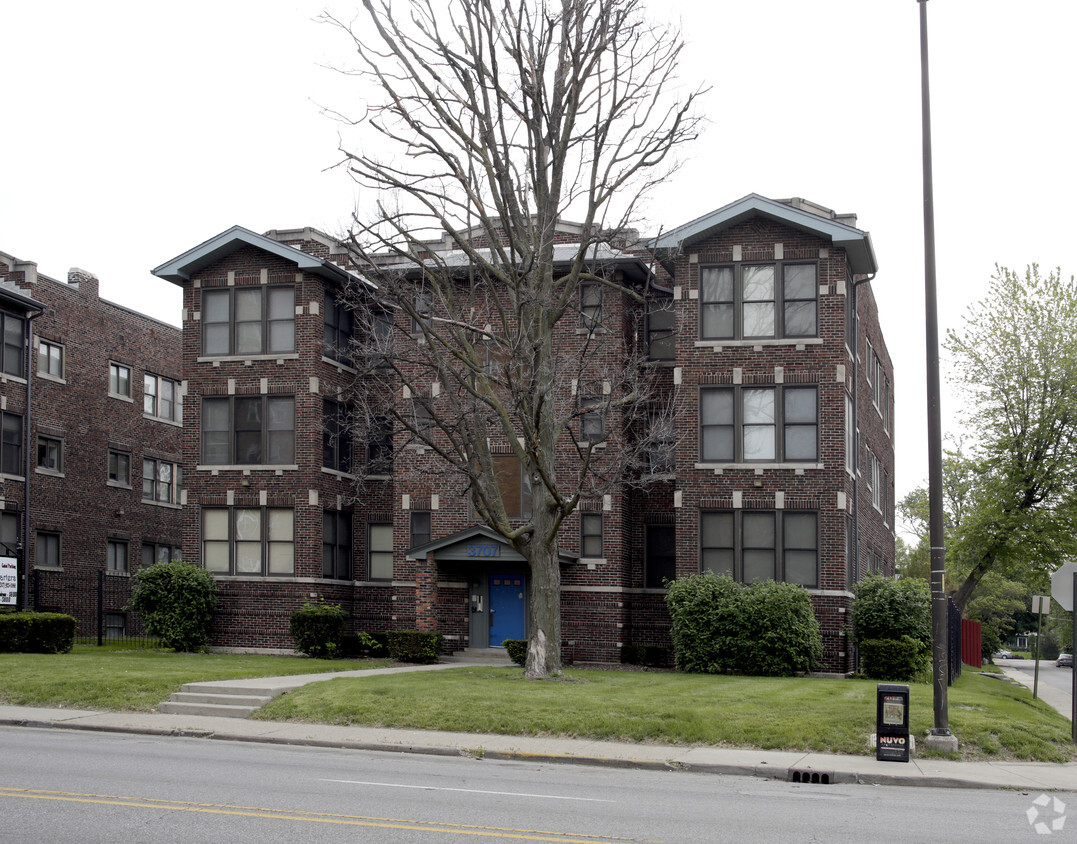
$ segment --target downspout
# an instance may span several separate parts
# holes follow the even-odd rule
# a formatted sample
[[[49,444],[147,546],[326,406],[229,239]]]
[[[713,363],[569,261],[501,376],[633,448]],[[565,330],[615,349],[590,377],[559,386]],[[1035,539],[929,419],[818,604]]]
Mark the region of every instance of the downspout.
[[[30,443],[32,423],[33,344],[33,330],[32,321],[45,312],[39,311],[33,314],[27,313],[24,335],[26,342],[26,408],[24,428],[24,498],[21,532],[21,548],[23,560],[24,590],[23,611],[30,610],[30,582],[29,543],[31,487],[31,452]]]
[[[873,273],[852,283],[852,310],[854,347],[851,351],[853,358],[853,372],[854,378],[852,404],[853,408],[852,428],[854,453],[853,458],[853,503],[854,507],[853,520],[853,562],[855,574],[852,582],[857,582],[859,571],[860,543],[859,528],[860,446],[859,421],[859,364],[860,340],[857,289],[861,284],[871,282],[878,273]]]

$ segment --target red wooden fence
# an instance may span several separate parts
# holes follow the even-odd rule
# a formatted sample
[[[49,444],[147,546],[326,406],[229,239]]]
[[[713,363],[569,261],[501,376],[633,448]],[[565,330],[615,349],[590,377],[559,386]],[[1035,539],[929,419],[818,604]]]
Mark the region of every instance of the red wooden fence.
[[[982,653],[981,622],[966,619],[961,619],[961,658],[963,663],[978,668],[982,667]]]

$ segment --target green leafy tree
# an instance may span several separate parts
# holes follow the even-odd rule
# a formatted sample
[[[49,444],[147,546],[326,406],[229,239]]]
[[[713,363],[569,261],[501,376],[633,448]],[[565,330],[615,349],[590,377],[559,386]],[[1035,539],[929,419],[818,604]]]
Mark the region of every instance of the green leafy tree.
[[[852,608],[852,619],[854,639],[858,644],[865,640],[898,639],[908,636],[929,646],[931,642],[931,618],[930,591],[926,581],[918,578],[905,578],[896,580],[880,575],[868,575],[855,586],[855,597]]]
[[[998,266],[987,297],[968,311],[962,330],[949,332],[946,345],[955,360],[956,376],[970,406],[969,427],[977,436],[967,461],[969,472],[964,506],[949,538],[947,556],[952,555],[963,579],[953,600],[964,611],[979,583],[992,568],[1007,572],[1024,570],[1041,576],[1077,550],[1077,511],[1075,497],[1077,477],[1077,283],[1057,269],[1043,276],[1034,264],[1022,274]]]
[[[164,645],[178,651],[195,652],[202,650],[208,640],[208,629],[217,605],[216,583],[208,571],[180,561],[160,563],[141,570],[135,574],[130,608],[139,613],[148,631],[161,638]]]

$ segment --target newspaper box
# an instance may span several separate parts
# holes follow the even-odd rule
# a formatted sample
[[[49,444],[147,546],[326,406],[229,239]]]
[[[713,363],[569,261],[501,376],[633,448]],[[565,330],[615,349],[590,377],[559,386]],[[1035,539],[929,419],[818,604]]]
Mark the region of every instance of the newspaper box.
[[[876,759],[882,761],[910,762],[909,710],[910,690],[908,685],[890,684],[877,684]]]

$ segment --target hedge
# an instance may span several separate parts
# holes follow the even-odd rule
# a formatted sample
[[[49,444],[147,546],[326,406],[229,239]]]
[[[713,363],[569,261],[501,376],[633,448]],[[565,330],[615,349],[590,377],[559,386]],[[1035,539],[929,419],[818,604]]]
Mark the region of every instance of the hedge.
[[[929,646],[932,640],[931,625],[931,598],[928,583],[921,578],[903,578],[898,580],[875,574],[867,576],[854,587],[855,597],[851,611],[854,640],[858,646],[866,640],[879,639],[899,640],[905,635]]]
[[[139,613],[148,631],[161,639],[163,645],[177,651],[194,652],[201,651],[208,641],[208,629],[217,605],[217,589],[213,576],[207,571],[187,563],[176,561],[165,563],[159,563],[139,571],[135,575],[130,608]]]
[[[387,635],[389,655],[392,659],[403,662],[429,664],[438,662],[442,649],[443,634],[413,630],[404,630],[402,631],[389,631]]]
[[[37,612],[0,613],[0,652],[45,653],[57,654],[70,652],[73,646],[77,620],[72,616],[59,613]]]
[[[348,614],[338,605],[323,602],[314,605],[307,603],[290,615],[290,633],[296,642],[296,650],[315,658],[332,658],[340,656],[342,638],[348,622]]]
[[[905,682],[913,680],[917,674],[926,669],[930,660],[930,649],[928,645],[910,636],[905,635],[900,639],[868,639],[861,642],[859,646],[862,673],[872,679]]]

